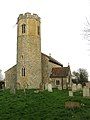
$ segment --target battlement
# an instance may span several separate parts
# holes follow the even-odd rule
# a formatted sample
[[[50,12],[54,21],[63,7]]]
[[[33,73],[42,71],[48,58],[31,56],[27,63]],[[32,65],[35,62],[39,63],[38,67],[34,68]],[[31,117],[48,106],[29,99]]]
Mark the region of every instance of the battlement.
[[[32,13],[34,14],[32,14],[28,12],[24,14],[20,14],[18,18],[18,22],[20,19],[24,19],[28,18],[33,19],[40,20],[40,17],[36,14]]]

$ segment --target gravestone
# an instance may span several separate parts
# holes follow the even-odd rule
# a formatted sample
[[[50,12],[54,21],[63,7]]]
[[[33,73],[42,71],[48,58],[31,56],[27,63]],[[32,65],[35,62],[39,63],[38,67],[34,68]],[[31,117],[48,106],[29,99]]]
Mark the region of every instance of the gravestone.
[[[35,90],[34,93],[39,93],[39,90]]]
[[[58,86],[58,90],[62,90],[62,86]]]
[[[80,108],[81,107],[79,102],[76,102],[69,101],[65,102],[65,108],[71,109]]]
[[[53,92],[52,89],[52,85],[50,84],[48,84],[48,90],[49,92]]]
[[[40,91],[44,90],[44,86],[43,83],[40,83],[39,88]]]
[[[77,85],[77,90],[82,90],[82,85],[80,84]]]
[[[86,84],[87,87],[90,88],[90,82],[89,80]]]
[[[45,86],[45,90],[48,90],[48,83],[46,83]]]
[[[74,84],[72,86],[72,91],[75,92],[77,91],[77,86],[78,85]]]
[[[85,86],[84,85],[83,92],[83,97],[90,97],[90,88],[89,88]]]
[[[73,91],[69,91],[69,96],[72,97],[73,95]]]

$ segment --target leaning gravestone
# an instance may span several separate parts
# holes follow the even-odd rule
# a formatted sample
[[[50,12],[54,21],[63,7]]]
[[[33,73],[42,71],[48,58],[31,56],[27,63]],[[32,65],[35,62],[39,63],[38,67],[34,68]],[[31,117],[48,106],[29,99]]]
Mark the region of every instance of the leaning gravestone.
[[[69,96],[72,97],[73,95],[73,91],[69,91]]]
[[[90,97],[90,88],[89,88],[85,86],[84,85],[83,92],[83,97]]]
[[[77,86],[78,85],[74,84],[72,86],[72,91],[75,92],[77,91]]]
[[[52,85],[50,84],[48,84],[48,90],[49,92],[53,92],[52,89]]]

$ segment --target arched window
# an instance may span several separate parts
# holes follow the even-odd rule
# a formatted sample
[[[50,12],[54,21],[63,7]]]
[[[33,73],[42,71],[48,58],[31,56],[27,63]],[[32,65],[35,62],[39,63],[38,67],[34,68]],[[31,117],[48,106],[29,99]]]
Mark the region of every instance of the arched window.
[[[25,68],[23,66],[22,71],[22,76],[25,76]]]
[[[40,26],[38,26],[37,29],[38,35],[40,35]]]
[[[24,24],[22,24],[22,33],[25,33],[26,31],[26,25]]]

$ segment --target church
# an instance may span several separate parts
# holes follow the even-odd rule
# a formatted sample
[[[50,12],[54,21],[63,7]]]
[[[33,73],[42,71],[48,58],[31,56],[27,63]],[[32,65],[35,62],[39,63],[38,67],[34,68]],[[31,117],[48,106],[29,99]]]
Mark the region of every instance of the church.
[[[51,84],[53,88],[63,89],[67,89],[71,87],[72,82],[71,81],[71,75],[70,66],[68,65],[67,67],[63,67],[63,64],[62,64],[53,58],[49,55],[49,56],[41,52],[41,34],[40,23],[41,25],[40,17],[36,14],[26,13],[24,14],[20,14],[17,20],[17,61],[16,65],[15,65],[6,71],[5,72],[5,85],[6,89],[10,89],[14,88],[19,89],[25,89],[23,88],[30,89],[47,89],[48,84]]]

